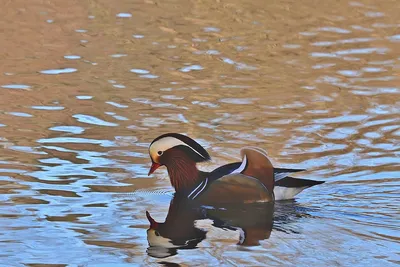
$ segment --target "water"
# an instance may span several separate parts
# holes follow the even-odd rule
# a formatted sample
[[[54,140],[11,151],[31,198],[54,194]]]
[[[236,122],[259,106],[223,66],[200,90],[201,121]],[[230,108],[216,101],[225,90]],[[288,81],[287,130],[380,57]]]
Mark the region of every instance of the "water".
[[[1,186],[0,225],[0,266],[44,266],[49,263],[64,266],[145,266],[172,263],[187,265],[356,266],[396,266],[400,264],[400,190],[400,83],[399,79],[400,61],[400,6],[397,1],[290,1],[115,1],[32,1],[8,1],[0,10],[1,17],[0,116],[0,182]],[[195,249],[177,249],[176,255],[160,259],[153,257],[147,239],[148,222],[145,211],[161,223],[166,219],[173,192],[165,168],[148,178],[149,161],[147,148],[151,140],[164,132],[184,132],[199,141],[211,154],[213,161],[201,167],[207,170],[238,159],[240,147],[248,145],[259,146],[267,150],[275,166],[309,169],[298,177],[321,180],[327,183],[302,192],[293,202],[276,203],[272,229],[264,228],[263,237],[256,246],[239,246],[240,230],[215,228],[209,218],[196,221],[196,226],[208,232]]]

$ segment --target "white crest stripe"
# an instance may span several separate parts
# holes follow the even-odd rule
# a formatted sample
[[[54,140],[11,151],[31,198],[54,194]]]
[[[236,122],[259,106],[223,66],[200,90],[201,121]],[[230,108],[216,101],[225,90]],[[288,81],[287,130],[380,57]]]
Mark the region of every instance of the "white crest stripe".
[[[151,145],[149,149],[151,155],[155,155],[158,151],[165,151],[171,148],[179,145],[183,145],[188,147],[201,157],[205,159],[206,157],[204,156],[195,149],[189,145],[182,141],[174,137],[165,137],[158,140]]]

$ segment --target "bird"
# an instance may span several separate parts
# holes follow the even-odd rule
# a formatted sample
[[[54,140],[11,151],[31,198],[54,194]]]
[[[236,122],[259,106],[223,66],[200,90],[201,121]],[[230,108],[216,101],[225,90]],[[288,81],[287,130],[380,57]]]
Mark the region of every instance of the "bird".
[[[161,166],[166,166],[172,187],[175,189],[175,193],[188,199],[206,204],[241,202],[239,203],[265,202],[270,202],[291,199],[303,190],[312,186],[324,183],[324,181],[320,181],[294,178],[288,175],[306,170],[300,169],[274,168],[263,149],[256,147],[245,147],[241,149],[242,162],[236,162],[227,164],[217,168],[210,172],[202,171],[197,168],[197,164],[212,160],[207,151],[197,142],[188,136],[178,133],[167,133],[159,136],[152,141],[149,147],[149,155],[152,163],[148,175],[150,175]]]

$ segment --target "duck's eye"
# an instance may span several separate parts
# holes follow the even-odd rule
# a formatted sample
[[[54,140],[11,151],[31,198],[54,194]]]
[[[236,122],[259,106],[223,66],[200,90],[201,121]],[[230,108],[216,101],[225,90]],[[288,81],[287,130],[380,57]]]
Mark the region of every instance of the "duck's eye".
[[[155,235],[157,236],[161,236],[160,235],[158,231],[155,231]]]
[[[157,152],[160,157],[163,153],[163,151],[159,151]]]

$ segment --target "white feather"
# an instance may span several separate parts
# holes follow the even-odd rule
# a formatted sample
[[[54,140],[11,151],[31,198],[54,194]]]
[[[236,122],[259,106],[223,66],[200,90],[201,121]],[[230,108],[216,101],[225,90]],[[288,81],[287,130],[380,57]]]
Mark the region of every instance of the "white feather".
[[[291,188],[287,187],[275,186],[274,189],[275,200],[281,200],[294,199],[292,198],[308,187],[294,187],[296,188],[290,187]]]
[[[234,170],[231,174],[237,173],[241,173],[245,168],[247,163],[247,159],[246,155],[244,155],[243,160],[241,164],[238,169]]]
[[[201,185],[205,182],[203,180],[187,197],[188,198],[190,198],[193,193],[197,191],[200,186],[203,186]]]
[[[179,145],[183,145],[188,147],[203,158],[205,157],[202,155],[196,150],[195,149],[184,142],[176,138],[172,137],[165,137],[160,139],[155,142],[150,146],[149,150],[151,157],[156,156],[158,151],[162,151],[163,152],[171,148]]]
[[[237,228],[239,232],[239,244],[243,244],[245,240],[246,236],[245,233],[242,228]]]
[[[192,199],[195,199],[204,189],[207,185],[208,181],[208,178],[206,178],[203,186],[198,193],[194,196],[193,197]]]

